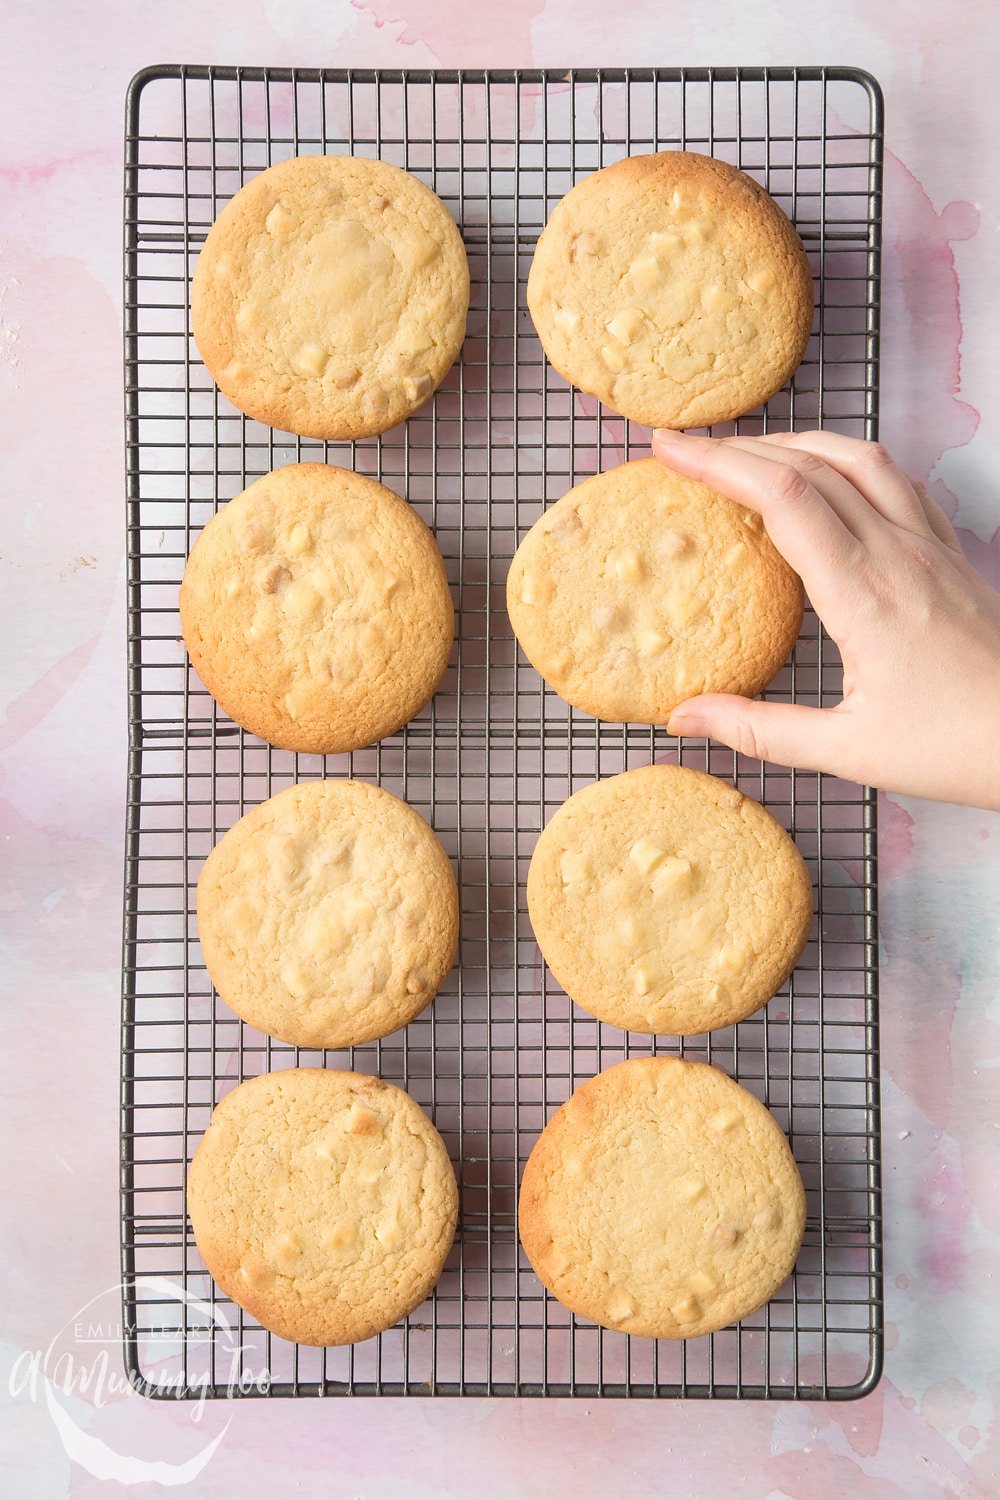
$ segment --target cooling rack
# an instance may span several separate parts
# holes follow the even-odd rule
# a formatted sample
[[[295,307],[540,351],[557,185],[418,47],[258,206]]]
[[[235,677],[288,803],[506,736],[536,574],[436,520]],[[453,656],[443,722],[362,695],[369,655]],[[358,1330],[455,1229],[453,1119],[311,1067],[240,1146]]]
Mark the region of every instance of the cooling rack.
[[[535,240],[553,205],[581,176],[628,154],[681,146],[724,157],[757,177],[788,211],[803,237],[817,282],[814,336],[791,386],[735,426],[742,432],[821,426],[873,438],[877,425],[882,113],[878,84],[855,69],[659,69],[492,72],[327,71],[161,65],[136,76],[126,106],[125,252],[129,732],[122,1075],[122,1199],[125,1362],[133,1384],[150,1396],[421,1394],[851,1398],[870,1390],[880,1375],[882,1331],[874,796],[828,777],[758,763],[701,740],[675,740],[659,729],[598,723],[561,703],[517,652],[504,607],[505,572],[517,542],[542,511],[582,477],[648,451],[648,435],[569,388],[545,362],[525,309],[524,285]],[[788,1133],[808,1191],[806,1239],[793,1278],[763,1310],[736,1327],[687,1343],[644,1341],[578,1321],[545,1294],[517,1247],[516,1198],[520,1169],[544,1122],[580,1081],[625,1056],[655,1052],[711,1059],[764,1099]],[[212,384],[191,341],[188,309],[192,266],[217,211],[252,174],[292,154],[326,152],[382,157],[417,174],[443,197],[463,231],[472,270],[472,307],[463,355],[432,402],[400,429],[358,444],[322,444],[265,428],[232,409]],[[327,759],[273,750],[231,724],[188,668],[179,636],[177,589],[192,540],[215,510],[267,469],[298,459],[327,459],[371,474],[406,496],[437,534],[459,612],[454,657],[437,698],[404,730],[368,750]],[[627,1036],[574,1008],[543,968],[526,916],[523,880],[537,832],[568,794],[596,778],[660,758],[723,775],[763,802],[794,835],[814,879],[817,918],[799,968],[764,1011],[730,1029],[687,1041]],[[403,1324],[355,1348],[316,1350],[278,1341],[216,1291],[201,1265],[184,1211],[185,1169],[221,1093],[260,1070],[323,1063],[375,1072],[409,1089],[434,1117],[460,1173],[461,1231],[436,1294]],[[432,1008],[401,1032],[346,1054],[299,1052],[244,1026],[212,992],[198,947],[193,888],[211,845],[247,809],[296,780],[344,774],[380,782],[426,815],[454,860],[463,896],[460,961]],[[809,612],[793,658],[767,696],[824,705],[840,696],[840,658]]]

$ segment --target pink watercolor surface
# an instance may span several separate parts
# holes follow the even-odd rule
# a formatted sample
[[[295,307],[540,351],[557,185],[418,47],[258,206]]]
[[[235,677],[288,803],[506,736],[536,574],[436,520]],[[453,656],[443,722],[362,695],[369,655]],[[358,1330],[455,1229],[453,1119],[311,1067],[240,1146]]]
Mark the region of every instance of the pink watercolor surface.
[[[0,947],[5,1003],[3,1353],[2,1493],[23,1497],[102,1496],[123,1488],[70,1458],[40,1390],[8,1392],[7,1376],[117,1274],[117,1042],[125,742],[120,263],[123,97],[131,74],[155,61],[377,66],[853,63],[881,79],[887,102],[882,435],[908,468],[931,483],[977,566],[997,578],[1000,444],[995,288],[1000,187],[986,102],[1000,51],[995,5],[982,0],[951,15],[929,1],[774,7],[645,0],[615,9],[597,0],[517,0],[485,6],[439,0],[193,0],[157,5],[11,2],[4,7],[0,148],[0,450],[5,478],[0,526],[0,632],[5,646],[0,731]],[[997,1007],[998,820],[980,813],[883,797],[880,804],[887,1307],[887,1375],[871,1398],[841,1407],[563,1402],[247,1403],[209,1407],[197,1424],[189,1407],[147,1403],[131,1392],[79,1392],[66,1403],[83,1438],[143,1460],[181,1463],[224,1434],[188,1492],[203,1497],[290,1493],[356,1500],[607,1495],[832,1500],[836,1497],[985,1497],[999,1494],[1000,1011]],[[151,1478],[128,1486],[137,1497],[162,1491]]]

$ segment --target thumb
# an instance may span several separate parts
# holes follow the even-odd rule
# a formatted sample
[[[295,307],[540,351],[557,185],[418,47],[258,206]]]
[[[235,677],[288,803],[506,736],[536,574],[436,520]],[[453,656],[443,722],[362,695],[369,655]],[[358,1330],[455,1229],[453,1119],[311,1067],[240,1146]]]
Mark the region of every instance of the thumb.
[[[848,742],[844,717],[836,710],[823,710],[804,706],[752,700],[734,695],[708,694],[691,699],[678,706],[668,718],[667,729],[670,734],[710,737],[747,756],[801,769],[822,771],[852,779],[847,763]]]

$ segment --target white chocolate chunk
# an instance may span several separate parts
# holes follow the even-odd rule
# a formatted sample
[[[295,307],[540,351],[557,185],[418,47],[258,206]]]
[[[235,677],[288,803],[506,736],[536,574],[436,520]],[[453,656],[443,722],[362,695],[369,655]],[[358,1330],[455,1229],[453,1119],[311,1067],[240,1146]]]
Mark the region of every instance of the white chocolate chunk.
[[[571,334],[576,328],[580,320],[580,314],[575,310],[563,307],[557,307],[553,316],[553,320],[556,326],[566,333]]]
[[[639,633],[637,641],[640,654],[647,657],[659,654],[669,643],[669,638],[658,631],[652,630],[644,630]]]
[[[625,352],[619,344],[609,343],[602,346],[601,355],[604,362],[612,371],[619,373],[625,368],[626,362]]]
[[[697,1320],[701,1313],[701,1307],[696,1297],[692,1295],[687,1295],[670,1304],[670,1311],[679,1323],[691,1323]]]
[[[721,1134],[726,1134],[736,1128],[742,1121],[742,1116],[737,1109],[727,1109],[717,1113],[709,1121],[710,1128]]]
[[[289,556],[296,556],[304,554],[311,550],[313,543],[311,534],[307,526],[302,522],[296,522],[290,530],[285,545],[285,549]]]
[[[644,568],[638,552],[633,548],[624,548],[613,554],[610,560],[615,573],[622,581],[633,584],[640,582],[644,574]]]
[[[576,851],[565,851],[562,856],[560,862],[560,872],[564,886],[582,882],[592,877],[592,868],[588,857],[583,853]]]
[[[740,563],[744,557],[747,551],[746,544],[742,541],[737,541],[726,552],[724,560],[727,566],[733,567]]]
[[[690,1172],[673,1182],[671,1191],[681,1200],[685,1202],[694,1202],[706,1192],[706,1183],[694,1173]]]
[[[299,373],[312,377],[321,377],[325,371],[330,355],[320,346],[313,343],[302,345],[295,359],[295,366]]]
[[[554,596],[555,588],[553,581],[547,574],[525,573],[521,586],[521,602],[531,605],[547,605]]]
[[[616,341],[626,346],[632,343],[644,327],[645,320],[641,310],[634,308],[626,308],[617,314],[606,326],[608,331]]]
[[[655,257],[666,258],[677,253],[677,251],[683,248],[683,238],[674,231],[653,231],[649,236],[648,243]]]
[[[630,266],[630,273],[633,284],[641,293],[648,294],[663,284],[667,274],[654,254],[637,258]]]
[[[747,279],[747,283],[751,290],[759,295],[765,295],[775,288],[775,278],[773,272],[768,269],[761,269],[752,273]]]
[[[629,853],[629,858],[637,867],[642,874],[648,876],[667,858],[667,853],[663,846],[649,836],[643,836],[632,847]]]
[[[668,598],[667,605],[672,622],[677,625],[683,625],[690,621],[702,608],[702,602],[697,596],[688,591],[681,591]]]
[[[690,1284],[693,1290],[698,1293],[707,1294],[717,1290],[718,1282],[716,1278],[704,1268],[700,1268],[691,1275]]]
[[[687,859],[666,856],[652,872],[651,887],[654,897],[659,898],[690,888],[693,883],[693,868]]]
[[[291,230],[293,223],[292,214],[279,202],[272,207],[265,220],[265,227],[268,234],[275,238],[284,238]]]
[[[433,379],[428,373],[421,373],[415,376],[404,377],[403,382],[404,393],[409,401],[415,401],[422,400],[430,394],[433,388]]]

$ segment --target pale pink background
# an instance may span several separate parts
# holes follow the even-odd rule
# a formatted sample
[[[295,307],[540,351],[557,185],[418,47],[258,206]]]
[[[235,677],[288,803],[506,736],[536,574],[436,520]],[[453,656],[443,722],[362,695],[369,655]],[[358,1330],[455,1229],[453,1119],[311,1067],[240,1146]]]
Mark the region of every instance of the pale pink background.
[[[122,115],[126,82],[141,65],[162,61],[328,65],[859,64],[880,77],[888,99],[883,436],[912,471],[931,479],[977,564],[996,575],[998,439],[996,296],[998,185],[992,100],[1000,61],[995,4],[816,0],[790,6],[546,0],[446,4],[439,0],[222,0],[154,4],[9,1],[2,9],[0,163],[4,233],[0,262],[0,415],[4,478],[0,549],[0,640],[4,641],[0,911],[5,1010],[3,1336],[2,1492],[21,1497],[118,1493],[68,1461],[42,1399],[6,1398],[7,1372],[22,1351],[43,1348],[68,1316],[117,1277],[117,1058],[124,754],[123,490],[120,293]],[[197,1427],[188,1408],[149,1404],[136,1396],[68,1402],[78,1427],[125,1453],[180,1462],[231,1422],[209,1467],[185,1491],[198,1497],[293,1493],[330,1500],[459,1497],[751,1496],[753,1500],[1000,1494],[998,1271],[1000,1111],[996,936],[999,821],[983,814],[883,797],[881,859],[888,1355],[885,1381],[869,1400],[840,1407],[559,1402],[251,1403],[210,1407]]]

